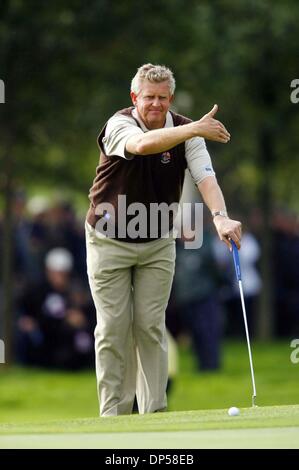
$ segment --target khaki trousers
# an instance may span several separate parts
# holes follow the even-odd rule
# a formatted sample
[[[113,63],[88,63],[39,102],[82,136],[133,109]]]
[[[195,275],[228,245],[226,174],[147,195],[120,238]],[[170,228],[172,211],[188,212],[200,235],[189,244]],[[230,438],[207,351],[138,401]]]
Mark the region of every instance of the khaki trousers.
[[[129,243],[105,237],[86,222],[87,268],[90,287],[97,314],[97,323],[95,334],[96,373],[101,416],[112,416],[131,413],[136,393],[139,411],[142,414],[165,409],[167,405],[166,388],[168,376],[167,341],[165,323],[165,312],[169,298],[174,273],[175,257],[175,242],[173,237],[155,240],[147,243]]]

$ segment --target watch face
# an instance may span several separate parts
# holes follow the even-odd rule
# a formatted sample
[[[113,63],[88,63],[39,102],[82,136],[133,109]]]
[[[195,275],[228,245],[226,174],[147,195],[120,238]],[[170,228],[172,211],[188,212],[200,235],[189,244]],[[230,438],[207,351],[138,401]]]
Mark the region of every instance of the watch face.
[[[221,216],[227,217],[227,213],[224,211],[216,211],[212,213],[213,217],[220,215]]]

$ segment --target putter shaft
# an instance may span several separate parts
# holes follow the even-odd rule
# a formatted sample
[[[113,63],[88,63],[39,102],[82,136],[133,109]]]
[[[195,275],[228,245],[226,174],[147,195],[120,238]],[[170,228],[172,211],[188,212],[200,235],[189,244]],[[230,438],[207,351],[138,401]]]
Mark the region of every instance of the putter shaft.
[[[250,366],[252,382],[253,391],[252,402],[253,406],[255,406],[256,390],[254,373],[252,357],[250,342],[248,328],[246,312],[245,306],[243,289],[242,282],[243,281],[239,280],[239,287],[241,300],[243,316],[245,328],[248,350]]]
[[[236,245],[234,241],[230,239],[232,246],[233,250],[233,256],[235,268],[236,275],[239,286],[243,316],[244,323],[248,350],[250,366],[251,375],[253,392],[252,399],[252,406],[255,407],[256,391],[254,372],[252,356],[249,336],[247,320],[245,304],[241,275],[241,270],[238,250]]]

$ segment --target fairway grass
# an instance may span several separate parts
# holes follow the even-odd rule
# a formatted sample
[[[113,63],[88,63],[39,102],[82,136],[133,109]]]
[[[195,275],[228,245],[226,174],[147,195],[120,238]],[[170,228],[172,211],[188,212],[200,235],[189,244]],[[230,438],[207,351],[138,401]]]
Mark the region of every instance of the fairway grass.
[[[143,415],[132,415],[98,419],[98,406],[94,371],[75,372],[49,371],[17,367],[1,368],[0,393],[0,449],[72,448],[133,449],[168,449],[264,448],[299,449],[299,442],[298,365],[290,361],[290,341],[271,343],[252,343],[257,389],[257,408],[250,408],[252,389],[246,343],[242,342],[228,342],[223,345],[223,365],[219,371],[202,372],[197,369],[191,350],[187,347],[180,346],[180,371],[174,381],[169,397],[169,412]],[[238,406],[242,412],[236,417],[228,416],[227,411],[230,406]]]
[[[68,372],[16,367],[4,368],[0,364],[0,423],[35,423],[97,417],[98,413],[95,372],[91,370],[80,372]],[[224,409],[234,406],[245,408],[251,405],[252,388],[246,343],[242,342],[228,342],[223,345],[222,366],[219,370],[202,372],[197,369],[191,350],[187,347],[180,346],[179,371],[173,382],[168,399],[168,411],[173,412],[195,410],[207,410]],[[253,343],[253,349],[257,391],[257,404],[263,407],[278,405],[294,405],[298,403],[299,376],[299,364],[293,364],[290,360],[290,345],[288,341],[273,343]]]
[[[299,448],[299,404],[290,406],[282,406],[247,408],[242,408],[239,416],[233,417],[228,416],[227,411],[222,409],[181,412],[173,412],[90,419],[83,419],[26,424],[0,424],[0,448],[92,448],[121,449],[128,448],[137,449],[172,448],[176,449],[227,448]]]

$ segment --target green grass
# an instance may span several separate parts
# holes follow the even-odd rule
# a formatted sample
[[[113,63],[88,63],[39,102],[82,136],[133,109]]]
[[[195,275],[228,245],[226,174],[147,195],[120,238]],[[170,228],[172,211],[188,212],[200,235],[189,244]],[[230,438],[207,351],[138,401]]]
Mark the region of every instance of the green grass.
[[[117,449],[126,448],[227,448],[299,448],[299,406],[293,406],[246,408],[242,409],[240,416],[230,418],[225,410],[194,411],[159,413],[141,416],[137,415],[104,418],[82,419],[30,424],[0,424],[0,448],[113,448]]]
[[[94,371],[75,373],[50,372],[23,368],[0,369],[1,378],[0,385],[0,448],[37,448],[41,447],[58,448],[213,448],[299,448],[299,407],[298,403],[299,365],[290,363],[291,349],[288,342],[263,344],[257,343],[252,344],[256,378],[258,408],[251,408],[251,383],[246,343],[242,341],[237,343],[226,343],[223,350],[223,368],[219,371],[202,373],[196,370],[194,359],[187,345],[180,348],[180,372],[175,380],[169,399],[169,412],[141,416],[137,415],[99,419]],[[231,406],[241,407],[241,416],[229,417],[226,410]]]
[[[70,419],[96,417],[98,412],[95,377],[94,371],[76,373],[52,372],[31,369],[13,368],[7,370],[0,366],[0,401],[1,407],[0,422],[31,422],[64,419]],[[180,371],[174,382],[172,391],[169,397],[169,411],[227,408],[231,406],[246,407],[251,406],[251,396],[252,390],[246,343],[245,342],[227,343],[223,349],[223,366],[220,371],[202,373],[196,370],[194,360],[189,348],[185,346],[180,349]],[[257,393],[257,404],[263,406],[297,404],[299,400],[298,392],[299,386],[299,364],[291,364],[290,359],[291,349],[288,342],[281,343],[253,344],[253,356],[255,369]]]
[[[224,408],[232,406],[247,407],[251,405],[252,388],[247,347],[245,342],[226,343],[223,349],[223,366],[221,371],[201,373],[196,371],[194,360],[188,351],[184,351],[181,355],[181,374],[176,383],[169,400],[170,410],[203,409]],[[290,359],[291,350],[289,341],[272,343],[253,343],[252,348],[257,394],[257,404],[265,406],[295,404],[299,402],[298,388],[299,384],[299,364],[293,364]]]

